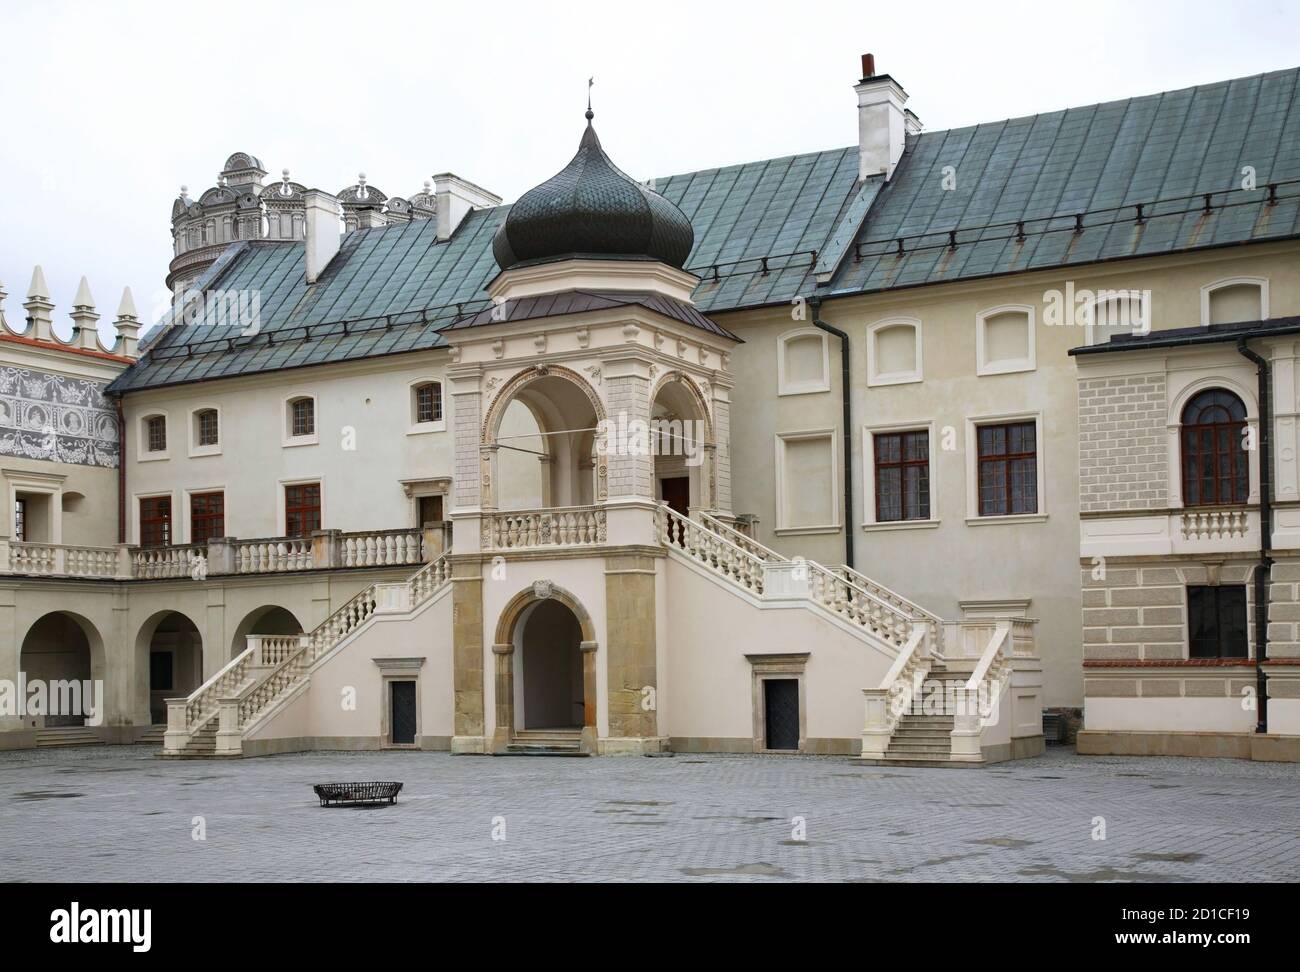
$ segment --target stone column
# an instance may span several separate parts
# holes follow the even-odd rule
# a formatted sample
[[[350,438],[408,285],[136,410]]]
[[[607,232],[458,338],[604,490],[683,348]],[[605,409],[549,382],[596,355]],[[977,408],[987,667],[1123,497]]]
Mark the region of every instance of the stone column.
[[[12,691],[17,693],[21,658],[21,645],[18,639],[16,601],[17,585],[0,585],[0,679],[6,680],[13,686]],[[23,724],[21,716],[0,714],[0,733],[21,728]],[[4,738],[0,737],[0,749],[12,748],[12,744],[7,744]],[[12,701],[17,704],[16,696]]]
[[[609,714],[609,738],[605,740],[605,752],[613,754],[626,752],[639,753],[657,750],[659,733],[657,711],[643,707],[646,687],[657,691],[656,562],[653,556],[632,554],[609,557],[606,563],[607,656],[606,661]]]
[[[729,514],[732,510],[732,493],[730,455],[730,387],[716,380],[712,384],[713,431],[714,440],[712,480],[714,509]]]
[[[493,648],[495,668],[495,724],[491,747],[491,753],[503,753],[510,742],[514,727],[513,644],[495,644]]]
[[[649,363],[639,358],[605,361],[604,378],[609,422],[618,434],[615,441],[606,441],[607,463],[606,486],[608,500],[641,499],[653,501],[655,493],[654,474],[654,457],[649,452],[650,384]],[[638,426],[633,423],[645,423],[641,430],[644,439],[637,438]],[[642,445],[648,447],[643,451],[638,449]]]
[[[594,641],[581,641],[580,646],[583,669],[583,687],[584,721],[580,743],[581,751],[593,754],[597,752],[598,721],[597,653],[599,645]]]
[[[485,749],[485,699],[483,663],[484,633],[482,569],[478,558],[452,559],[453,663],[454,719],[453,753],[483,753]]]

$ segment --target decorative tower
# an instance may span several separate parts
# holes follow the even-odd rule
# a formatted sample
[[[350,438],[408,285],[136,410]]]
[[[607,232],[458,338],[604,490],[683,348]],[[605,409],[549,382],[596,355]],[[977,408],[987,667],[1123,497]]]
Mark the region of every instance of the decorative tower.
[[[448,369],[455,429],[454,570],[456,731],[452,749],[462,752],[507,750],[535,725],[573,725],[574,745],[592,753],[645,753],[665,746],[657,711],[642,704],[656,684],[662,632],[655,605],[664,563],[655,554],[666,531],[677,531],[691,507],[729,515],[729,356],[738,339],[697,311],[691,300],[698,279],[682,269],[694,243],[691,223],[675,205],[619,171],[600,146],[589,111],[578,151],[564,169],[514,202],[492,245],[501,272],[487,288],[494,307],[443,329],[453,362]],[[535,617],[572,632],[571,656],[529,657]],[[571,677],[583,697],[570,699],[572,710],[546,708],[539,681]],[[507,560],[508,591],[491,572]],[[521,481],[538,480],[521,510]],[[571,675],[538,671],[553,664]],[[571,723],[546,722],[570,712]]]

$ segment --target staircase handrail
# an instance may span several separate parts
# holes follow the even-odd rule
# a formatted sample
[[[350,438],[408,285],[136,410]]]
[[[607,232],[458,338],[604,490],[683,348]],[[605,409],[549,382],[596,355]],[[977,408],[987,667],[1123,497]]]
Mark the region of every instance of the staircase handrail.
[[[759,595],[763,593],[763,571],[764,561],[754,554],[699,523],[674,511],[665,502],[658,505],[657,528],[662,543]],[[697,552],[696,538],[706,538],[727,556],[712,556]]]

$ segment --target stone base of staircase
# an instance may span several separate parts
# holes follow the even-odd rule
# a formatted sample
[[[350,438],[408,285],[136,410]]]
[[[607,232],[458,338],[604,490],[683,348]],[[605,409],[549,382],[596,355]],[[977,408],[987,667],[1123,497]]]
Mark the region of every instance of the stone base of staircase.
[[[36,748],[46,748],[95,745],[104,745],[104,740],[94,728],[83,727],[52,727],[37,729],[36,734]]]
[[[163,746],[163,737],[166,730],[166,724],[150,726],[137,736],[134,741],[139,745],[146,745]]]
[[[492,755],[507,756],[580,757],[589,756],[581,747],[581,729],[526,729],[516,731],[511,741],[505,746],[504,750]]]
[[[178,752],[170,752],[163,750],[156,754],[157,758],[172,759],[215,759],[235,759],[242,758],[242,753],[216,753],[216,737],[217,727],[216,720],[212,719],[189,739],[184,748]]]

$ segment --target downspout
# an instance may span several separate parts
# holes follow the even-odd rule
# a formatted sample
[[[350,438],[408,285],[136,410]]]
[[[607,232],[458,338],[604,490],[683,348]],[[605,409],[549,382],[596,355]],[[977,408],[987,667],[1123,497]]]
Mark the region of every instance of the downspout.
[[[1244,337],[1237,341],[1237,351],[1256,365],[1257,371],[1259,411],[1260,519],[1260,560],[1255,576],[1256,682],[1258,721],[1256,732],[1262,735],[1268,733],[1268,704],[1267,675],[1264,664],[1267,657],[1268,635],[1268,599],[1273,561],[1270,555],[1272,527],[1272,494],[1271,446],[1272,416],[1268,361],[1249,347]]]
[[[119,395],[115,400],[115,408],[117,417],[119,446],[118,488],[118,544],[126,543],[126,427],[122,399]]]
[[[843,437],[843,515],[845,530],[845,565],[851,569],[855,567],[854,556],[852,441],[850,366],[850,340],[848,334],[822,320],[820,315],[821,297],[813,296],[810,300],[814,326],[823,331],[838,338],[841,346],[841,374]]]

